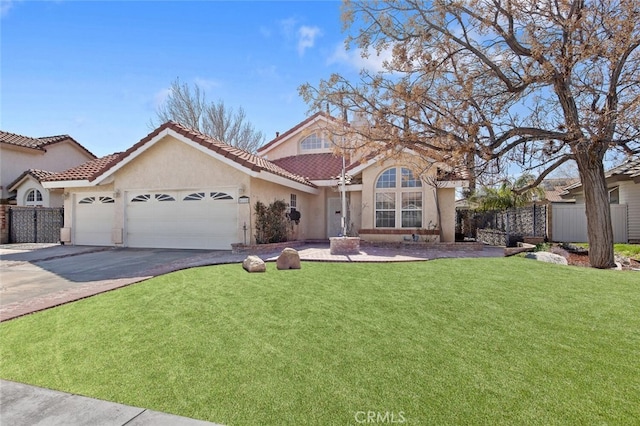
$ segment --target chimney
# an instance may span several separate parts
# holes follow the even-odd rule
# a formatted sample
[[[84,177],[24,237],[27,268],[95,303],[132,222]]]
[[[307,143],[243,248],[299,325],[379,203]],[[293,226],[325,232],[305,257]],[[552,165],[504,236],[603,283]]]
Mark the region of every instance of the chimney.
[[[276,132],[276,137],[277,139],[280,135],[280,132],[276,131],[275,134]]]

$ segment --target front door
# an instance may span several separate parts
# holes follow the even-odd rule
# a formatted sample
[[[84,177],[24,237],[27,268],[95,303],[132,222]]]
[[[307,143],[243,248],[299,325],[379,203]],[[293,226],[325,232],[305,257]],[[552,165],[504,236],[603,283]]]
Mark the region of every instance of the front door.
[[[340,236],[341,232],[341,199],[338,197],[334,198],[329,198],[327,203],[328,207],[327,218],[327,237],[335,237]]]

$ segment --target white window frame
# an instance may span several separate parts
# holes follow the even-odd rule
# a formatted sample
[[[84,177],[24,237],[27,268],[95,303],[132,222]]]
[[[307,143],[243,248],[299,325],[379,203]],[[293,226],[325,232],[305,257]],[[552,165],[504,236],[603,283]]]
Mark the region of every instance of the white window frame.
[[[327,149],[331,147],[329,140],[324,137],[320,134],[316,132],[305,137],[300,143],[300,149],[303,151],[315,151],[320,150]]]
[[[44,206],[44,197],[42,193],[39,189],[33,188],[27,191],[24,198],[25,202],[24,206]],[[33,199],[29,200],[32,195]]]
[[[414,176],[410,169],[398,165],[384,170],[375,181],[374,190],[374,228],[379,229],[413,229],[422,228],[424,221],[424,193],[420,179]],[[410,216],[416,216],[418,221],[405,226],[405,221],[410,220]],[[392,216],[388,212],[393,212]]]
[[[609,204],[620,204],[620,195],[619,186],[609,189],[608,192]]]

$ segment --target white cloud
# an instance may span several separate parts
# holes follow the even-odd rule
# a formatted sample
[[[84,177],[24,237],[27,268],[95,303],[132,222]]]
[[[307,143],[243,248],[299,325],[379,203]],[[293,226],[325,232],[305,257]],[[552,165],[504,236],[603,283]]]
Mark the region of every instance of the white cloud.
[[[15,5],[19,0],[0,0],[0,17],[6,17],[9,12]]]
[[[392,60],[392,53],[391,49],[382,51],[379,55],[373,48],[369,50],[367,55],[363,55],[362,49],[356,48],[357,49],[346,50],[343,43],[339,43],[336,47],[333,53],[327,60],[327,65],[338,64],[345,64],[352,67],[358,71],[365,69],[372,72],[378,72],[385,71],[384,62]]]
[[[302,56],[306,49],[311,48],[314,46],[316,38],[322,35],[322,33],[319,27],[312,27],[302,25],[298,30],[298,42],[297,47],[299,55]]]
[[[279,23],[281,32],[288,38],[292,37],[294,34],[297,21],[295,18],[286,18],[288,19],[281,20]]]

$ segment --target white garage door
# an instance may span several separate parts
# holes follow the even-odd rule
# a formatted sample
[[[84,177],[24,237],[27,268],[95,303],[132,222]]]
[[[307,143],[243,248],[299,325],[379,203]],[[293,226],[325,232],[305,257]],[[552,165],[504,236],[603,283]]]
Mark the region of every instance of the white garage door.
[[[105,246],[112,245],[111,235],[113,226],[115,207],[115,201],[111,193],[104,193],[102,194],[76,194],[75,207],[74,244],[79,245],[92,245]]]
[[[231,243],[237,242],[237,202],[231,194],[232,190],[203,190],[201,191],[179,191],[129,192],[127,196],[126,216],[127,220],[127,246],[134,247],[182,248],[191,249],[216,249],[231,250]]]

